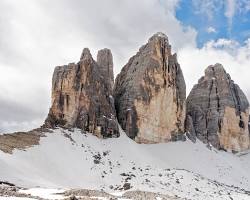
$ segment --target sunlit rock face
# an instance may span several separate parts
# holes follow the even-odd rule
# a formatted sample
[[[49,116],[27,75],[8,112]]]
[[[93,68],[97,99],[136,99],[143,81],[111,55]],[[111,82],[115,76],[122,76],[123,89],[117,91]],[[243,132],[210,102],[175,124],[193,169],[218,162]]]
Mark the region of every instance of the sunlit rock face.
[[[187,112],[186,129],[189,133],[198,138],[205,143],[210,144],[219,149],[224,149],[230,151],[241,151],[249,148],[249,104],[247,98],[238,85],[233,82],[221,64],[216,64],[208,67],[205,71],[205,76],[203,76],[193,88],[187,99]]]
[[[177,61],[176,54],[171,54],[171,47],[165,34],[161,33],[157,33],[150,38],[147,44],[141,47],[136,55],[132,57],[124,67],[116,79],[114,89],[115,106],[119,123],[129,137],[140,143],[153,143],[166,142],[179,139],[183,137],[185,112],[185,106],[186,86],[180,66]]]
[[[52,127],[60,126],[65,128],[76,127],[94,134],[100,137],[115,137],[119,135],[118,124],[116,118],[116,114],[114,106],[114,101],[112,96],[113,66],[112,55],[109,49],[100,50],[98,54],[98,64],[91,56],[89,49],[84,49],[81,56],[80,60],[77,64],[73,63],[63,66],[56,67],[54,71],[52,85],[52,105],[47,118],[45,122],[45,126]]]

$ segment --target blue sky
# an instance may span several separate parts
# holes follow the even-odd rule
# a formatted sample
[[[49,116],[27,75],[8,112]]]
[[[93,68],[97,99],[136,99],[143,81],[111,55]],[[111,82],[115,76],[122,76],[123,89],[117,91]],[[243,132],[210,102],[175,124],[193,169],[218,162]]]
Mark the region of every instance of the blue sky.
[[[177,19],[181,21],[185,26],[191,26],[195,28],[198,32],[197,39],[197,43],[198,47],[202,47],[204,43],[210,40],[216,40],[220,38],[224,38],[237,41],[242,45],[246,39],[250,37],[250,2],[246,0],[230,0],[226,1],[220,0],[221,1],[215,0],[180,0],[179,5],[176,11],[176,15]],[[232,6],[230,8],[227,4],[231,2]]]

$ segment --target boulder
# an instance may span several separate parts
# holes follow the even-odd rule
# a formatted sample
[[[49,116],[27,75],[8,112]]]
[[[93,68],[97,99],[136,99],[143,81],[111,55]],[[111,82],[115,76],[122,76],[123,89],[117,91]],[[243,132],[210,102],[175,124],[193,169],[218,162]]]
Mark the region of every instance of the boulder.
[[[192,118],[193,128],[189,125],[186,125],[186,131],[196,135],[199,139],[205,143],[210,144],[218,149],[224,149],[230,151],[241,151],[249,148],[249,128],[248,124],[249,120],[249,104],[245,95],[238,85],[234,83],[229,74],[225,70],[221,64],[216,64],[208,67],[205,71],[205,76],[201,77],[197,84],[194,86],[189,95],[186,102],[187,112],[187,119]]]
[[[55,67],[52,83],[52,105],[45,123],[45,127],[54,127],[58,126],[66,128],[70,128],[75,127],[94,134],[100,137],[117,137],[119,134],[118,124],[116,118],[116,114],[112,94],[111,83],[113,79],[113,72],[112,55],[110,50],[105,49],[98,52],[98,63],[93,59],[89,49],[85,48],[82,53],[80,60],[77,64],[73,63],[67,65]],[[106,68],[110,69],[106,75]]]
[[[184,130],[185,108],[186,86],[180,66],[177,61],[176,54],[171,54],[171,47],[165,34],[161,33],[157,33],[148,40],[148,43],[141,47],[136,55],[129,59],[128,63],[124,67],[116,79],[114,89],[115,106],[119,123],[128,136],[139,143],[152,143],[167,142],[171,140],[182,139]]]

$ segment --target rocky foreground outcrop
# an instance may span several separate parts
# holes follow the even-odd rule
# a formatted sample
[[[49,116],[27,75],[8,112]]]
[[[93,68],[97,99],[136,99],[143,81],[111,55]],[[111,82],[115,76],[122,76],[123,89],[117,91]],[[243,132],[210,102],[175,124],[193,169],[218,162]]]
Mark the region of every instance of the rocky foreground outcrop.
[[[55,67],[52,84],[52,105],[45,123],[44,127],[54,127],[58,126],[67,128],[76,127],[94,134],[100,137],[115,137],[119,136],[119,132],[114,103],[112,95],[113,79],[113,63],[111,51],[107,49],[100,50],[98,53],[98,57],[97,62],[93,59],[89,49],[84,49],[81,56],[80,60],[77,64],[71,63],[68,65]]]
[[[223,149],[231,151],[241,151],[249,148],[249,104],[247,98],[237,84],[234,83],[229,74],[227,74],[222,65],[216,64],[208,67],[205,71],[205,76],[203,76],[193,88],[187,99],[187,108],[186,129],[193,138],[196,136],[205,143],[210,144],[219,149]]]
[[[167,36],[162,33],[157,33],[150,38],[147,44],[141,47],[138,53],[129,60],[117,77],[115,83],[114,92],[115,104],[118,120],[123,129],[129,137],[140,143],[152,143],[165,142],[178,139],[184,131],[185,106],[186,90],[185,82],[183,76],[180,66],[177,61],[176,54],[171,54],[171,48]]]

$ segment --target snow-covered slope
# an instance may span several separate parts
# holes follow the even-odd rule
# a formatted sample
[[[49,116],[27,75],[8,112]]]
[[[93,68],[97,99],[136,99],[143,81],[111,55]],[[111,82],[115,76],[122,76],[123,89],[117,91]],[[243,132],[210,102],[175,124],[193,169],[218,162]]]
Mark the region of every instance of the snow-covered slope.
[[[119,138],[105,139],[99,139],[89,134],[82,134],[80,130],[75,129],[73,132],[61,129],[57,129],[52,133],[47,133],[46,137],[42,137],[39,145],[29,148],[24,151],[16,150],[11,154],[0,152],[0,180],[14,183],[19,186],[30,187],[62,188],[64,189],[71,188],[102,189],[108,192],[113,192],[125,189],[157,192],[189,199],[250,199],[250,197],[247,191],[250,191],[250,157],[249,153],[236,155],[226,152],[208,149],[204,144],[198,141],[194,145],[191,141],[160,144],[138,144],[131,140],[123,133]]]

